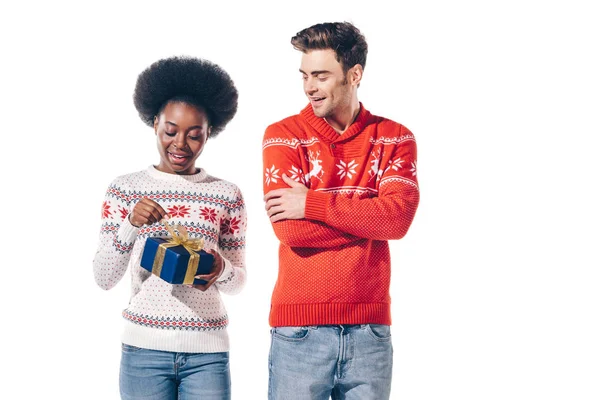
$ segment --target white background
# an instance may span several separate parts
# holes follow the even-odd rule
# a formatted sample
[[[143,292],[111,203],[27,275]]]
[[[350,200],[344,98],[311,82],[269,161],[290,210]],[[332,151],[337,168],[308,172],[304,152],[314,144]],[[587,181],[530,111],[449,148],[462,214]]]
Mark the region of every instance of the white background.
[[[129,275],[108,293],[95,286],[91,267],[100,225],[100,206],[107,186],[115,176],[137,171],[159,161],[152,130],[141,123],[131,101],[137,74],[159,58],[185,54],[210,59],[229,71],[240,92],[239,113],[220,137],[208,143],[198,165],[241,186],[250,213],[247,246],[248,284],[240,295],[225,298],[230,318],[233,399],[265,399],[267,390],[268,312],[277,266],[277,242],[263,211],[261,141],[266,126],[298,111],[306,104],[299,72],[300,54],[290,47],[290,36],[316,22],[353,21],[367,37],[369,54],[359,98],[371,112],[402,122],[417,135],[421,204],[407,237],[391,244],[393,263],[392,281],[394,356],[393,399],[600,399],[599,243],[598,146],[600,101],[599,16],[589,1],[442,1],[380,2],[371,0],[339,2],[127,2],[109,3],[5,2],[0,6],[2,167],[2,323],[2,398],[117,399],[122,317],[129,295]]]

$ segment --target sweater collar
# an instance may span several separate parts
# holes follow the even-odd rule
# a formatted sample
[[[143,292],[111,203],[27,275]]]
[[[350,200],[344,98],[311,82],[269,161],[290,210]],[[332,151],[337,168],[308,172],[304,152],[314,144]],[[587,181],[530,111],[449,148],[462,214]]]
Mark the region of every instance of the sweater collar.
[[[167,181],[177,182],[186,181],[190,182],[195,183],[201,182],[206,179],[207,175],[206,171],[204,169],[200,169],[196,174],[186,175],[174,174],[162,172],[157,169],[151,164],[147,169],[147,173],[152,177],[156,179]]]
[[[322,136],[332,142],[345,140],[361,132],[367,124],[371,115],[364,107],[362,103],[360,103],[360,110],[355,120],[346,130],[343,134],[339,134],[328,124],[324,118],[317,117],[314,113],[310,102],[300,113],[305,120]]]

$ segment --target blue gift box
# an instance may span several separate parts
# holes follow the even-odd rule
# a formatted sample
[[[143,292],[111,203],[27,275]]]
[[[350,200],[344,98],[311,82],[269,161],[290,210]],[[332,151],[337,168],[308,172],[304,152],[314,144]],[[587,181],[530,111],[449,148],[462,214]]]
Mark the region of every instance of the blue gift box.
[[[159,238],[147,238],[140,263],[143,268],[153,273],[169,283],[176,284],[183,284],[188,269],[188,265],[190,257],[190,252],[181,245],[169,247],[164,250],[164,258],[159,273],[153,272],[154,261],[161,244],[168,243],[169,239]],[[189,268],[196,268],[194,275],[201,275],[211,273],[214,256],[202,250],[195,252],[200,255],[197,266],[192,266]],[[193,284],[206,284],[206,280],[194,279]]]

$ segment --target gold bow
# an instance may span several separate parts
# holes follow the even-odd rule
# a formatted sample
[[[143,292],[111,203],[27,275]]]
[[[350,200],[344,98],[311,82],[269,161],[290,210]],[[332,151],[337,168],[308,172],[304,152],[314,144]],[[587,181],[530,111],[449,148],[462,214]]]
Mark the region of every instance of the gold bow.
[[[152,271],[155,275],[160,276],[162,269],[165,253],[167,248],[178,246],[182,246],[189,252],[190,256],[183,284],[193,284],[199,262],[200,256],[197,252],[203,249],[204,245],[204,238],[194,239],[190,239],[186,228],[180,224],[177,224],[174,228],[168,225],[165,220],[163,224],[171,236],[165,243],[159,244],[154,260]]]

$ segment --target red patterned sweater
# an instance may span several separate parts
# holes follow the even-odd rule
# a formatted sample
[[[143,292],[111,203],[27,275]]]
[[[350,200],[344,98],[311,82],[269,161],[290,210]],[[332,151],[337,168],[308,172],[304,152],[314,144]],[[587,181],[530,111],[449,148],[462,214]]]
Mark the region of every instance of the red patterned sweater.
[[[272,227],[280,241],[278,278],[274,289],[269,321],[272,326],[295,326],[341,324],[391,324],[389,287],[390,283],[390,254],[387,240],[403,238],[411,224],[419,202],[419,192],[416,174],[417,154],[414,136],[407,128],[393,121],[370,114],[362,105],[354,123],[340,136],[324,119],[316,117],[310,104],[297,115],[289,117],[268,127],[263,140],[264,192],[288,186],[280,179],[284,173],[296,181],[304,183],[309,189],[306,201],[305,219],[274,222]]]

